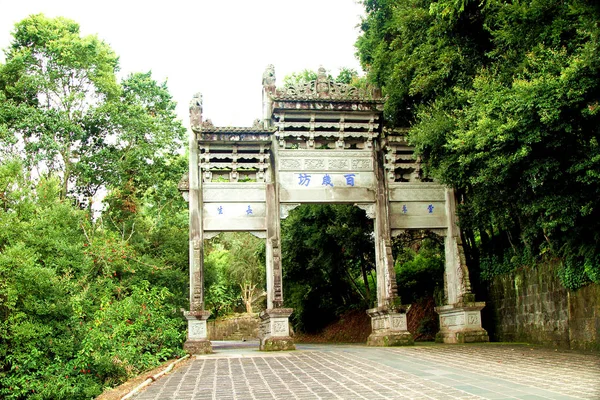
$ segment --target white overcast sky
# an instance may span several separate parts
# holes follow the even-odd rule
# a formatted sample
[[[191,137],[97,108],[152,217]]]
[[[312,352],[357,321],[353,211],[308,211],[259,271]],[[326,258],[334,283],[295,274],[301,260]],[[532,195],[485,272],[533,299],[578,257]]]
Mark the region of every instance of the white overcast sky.
[[[187,106],[192,96],[197,91],[203,93],[204,117],[218,126],[250,126],[254,119],[261,117],[261,87],[262,73],[268,64],[274,64],[278,84],[282,83],[284,76],[307,68],[316,70],[321,64],[334,76],[341,66],[361,70],[355,55],[354,45],[359,33],[358,25],[364,12],[362,5],[355,0],[232,0],[159,1],[107,0],[94,1],[78,0],[0,0],[0,48],[4,49],[9,45],[14,24],[31,14],[42,13],[49,17],[63,16],[80,23],[82,35],[95,34],[109,44],[120,57],[121,74],[152,71],[154,78],[161,82],[167,79],[169,89],[178,104],[177,111],[185,126],[189,126]]]

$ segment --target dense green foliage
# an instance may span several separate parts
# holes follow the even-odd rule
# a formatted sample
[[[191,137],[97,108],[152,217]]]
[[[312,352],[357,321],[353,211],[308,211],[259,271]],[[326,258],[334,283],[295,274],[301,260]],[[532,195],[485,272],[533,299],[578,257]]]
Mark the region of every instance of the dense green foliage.
[[[235,311],[242,311],[251,313],[265,308],[261,300],[266,300],[266,293],[264,289],[266,285],[265,250],[265,241],[257,238],[246,232],[226,232],[207,242],[204,260],[205,282],[206,303],[212,317],[217,317]]]
[[[375,297],[373,222],[366,218],[364,211],[350,205],[304,205],[292,211],[288,217],[282,221],[282,251],[284,294],[286,306],[294,308],[293,318],[296,328],[306,332],[316,332],[332,321],[344,312],[357,307],[368,308],[373,305]]]
[[[438,306],[446,304],[444,300],[444,247],[442,239],[434,235],[420,235],[421,232],[415,233],[408,232],[394,239],[395,268],[398,291],[402,304],[411,304],[421,301],[426,298],[434,298]]]
[[[363,211],[351,205],[303,205],[291,213],[282,223],[282,244],[284,297],[286,305],[294,309],[292,320],[297,330],[307,333],[316,333],[348,311],[356,309],[364,310],[376,306],[375,247],[373,232],[373,221],[367,219]],[[403,304],[410,304],[424,299],[443,296],[443,251],[436,240],[428,238],[422,243],[422,238],[405,237],[395,241],[395,248],[397,281],[400,299]],[[363,87],[368,86],[365,77],[361,77],[352,69],[342,68],[337,77],[328,77],[338,82]],[[284,78],[284,84],[306,83],[317,78],[316,71],[305,70]]]
[[[439,180],[456,188],[460,202],[460,223],[471,265],[481,265],[481,271],[471,271],[486,278],[524,264],[532,264],[544,257],[561,258],[563,262],[559,273],[567,287],[576,288],[590,281],[600,282],[600,202],[600,108],[598,104],[600,95],[600,9],[597,3],[582,0],[565,2],[550,0],[511,2],[495,1],[365,0],[367,15],[362,25],[363,33],[357,43],[358,53],[370,80],[382,87],[389,100],[386,106],[386,118],[394,125],[410,125],[410,140],[427,163],[427,171]]]
[[[4,207],[0,212],[0,224],[3,228],[0,240],[0,312],[2,316],[0,327],[0,394],[4,398],[63,398],[67,399],[86,398],[99,394],[105,386],[116,384],[168,358],[181,354],[181,344],[184,338],[185,324],[177,310],[185,303],[186,265],[170,265],[168,258],[152,257],[140,247],[122,239],[118,233],[98,222],[91,223],[86,213],[59,199],[60,185],[56,179],[41,179],[33,190],[22,184],[25,179],[17,161],[0,165],[0,178],[3,188]],[[160,233],[156,230],[147,236]]]
[[[6,52],[6,63],[0,66],[0,228],[0,397],[7,399],[90,399],[105,389],[179,354],[185,337],[185,321],[178,310],[187,304],[187,208],[176,187],[187,165],[185,158],[174,153],[186,132],[175,118],[174,104],[165,84],[157,84],[149,74],[132,74],[119,83],[115,76],[119,60],[109,47],[95,36],[81,37],[76,22],[35,15],[16,24],[13,43]],[[106,192],[103,212],[93,211],[92,195]]]

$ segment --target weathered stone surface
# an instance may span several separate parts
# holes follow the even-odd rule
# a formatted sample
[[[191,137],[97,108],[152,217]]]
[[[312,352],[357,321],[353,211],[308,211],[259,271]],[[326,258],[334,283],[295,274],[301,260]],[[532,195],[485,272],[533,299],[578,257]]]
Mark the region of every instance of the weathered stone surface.
[[[386,307],[378,307],[367,310],[367,314],[371,317],[372,332],[367,341],[367,345],[372,346],[395,346],[414,345],[413,335],[408,331],[407,324],[406,309],[397,310]]]
[[[390,331],[386,333],[374,333],[370,335],[367,341],[367,345],[370,346],[386,347],[387,346],[407,346],[414,345],[414,341],[411,333],[409,332],[395,333]]]
[[[569,324],[570,344],[571,348],[585,350],[595,350],[600,351],[600,285],[596,284],[591,284],[569,294]]]
[[[259,332],[260,350],[268,351],[287,350],[291,350],[295,349],[293,340],[290,336],[289,321],[289,317],[292,313],[294,309],[286,308],[274,308],[263,311],[259,316],[261,320]]]
[[[263,116],[250,127],[215,127],[210,120],[203,121],[201,96],[195,96],[190,105],[191,122],[189,190],[190,224],[190,310],[200,312],[204,309],[202,239],[212,237],[221,231],[248,231],[266,239],[266,272],[267,310],[261,317],[261,348],[284,349],[291,348],[288,321],[292,310],[284,308],[281,256],[280,219],[285,217],[291,208],[303,203],[342,203],[359,204],[374,222],[377,293],[377,309],[371,310],[373,334],[368,343],[374,345],[412,344],[412,338],[406,327],[406,314],[396,309],[399,303],[392,250],[392,231],[430,229],[444,232],[446,252],[445,294],[450,305],[473,299],[463,298],[471,295],[467,268],[456,224],[454,191],[422,177],[421,159],[414,157],[403,129],[382,129],[384,100],[378,90],[363,90],[331,81],[322,67],[315,81],[277,89],[274,66],[269,66],[263,76]],[[189,341],[206,339],[206,322],[189,319]],[[460,329],[462,336],[454,335],[453,341],[476,341],[485,337],[479,325],[479,331]]]
[[[296,349],[294,342],[292,338],[288,336],[284,337],[271,337],[261,341],[260,344],[260,351],[287,351]]]
[[[260,320],[256,314],[245,314],[216,320],[208,321],[208,338],[211,340],[249,340],[258,339],[259,333],[259,326]]]
[[[208,337],[207,320],[211,313],[208,311],[187,311],[183,313],[188,322],[187,339],[184,345],[184,349],[191,354],[204,354],[212,352],[212,347],[210,341],[206,338]]]
[[[460,343],[483,342],[489,342],[488,332],[481,327],[481,310],[486,304],[482,302],[465,302],[435,308],[440,317],[440,331],[436,337],[436,341],[447,343]]]
[[[184,350],[188,353],[193,355],[200,354],[212,354],[212,345],[210,341],[206,340],[187,340],[184,344]]]
[[[600,285],[591,284],[576,291],[569,291],[563,287],[555,272],[557,267],[556,263],[548,263],[534,268],[526,268],[494,278],[489,287],[489,296],[488,305],[492,319],[492,338],[501,341],[521,341],[563,348],[582,349],[600,349]]]

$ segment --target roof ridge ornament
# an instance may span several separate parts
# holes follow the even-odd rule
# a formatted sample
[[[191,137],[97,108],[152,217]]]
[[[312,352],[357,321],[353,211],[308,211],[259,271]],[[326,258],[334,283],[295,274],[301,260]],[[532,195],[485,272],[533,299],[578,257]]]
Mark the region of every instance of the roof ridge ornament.
[[[202,103],[202,95],[199,91],[193,95],[193,96],[189,103],[190,125],[193,127],[197,127],[201,125],[202,121],[202,110],[203,112]]]
[[[288,84],[282,88],[277,88],[273,91],[268,91],[274,99],[307,100],[356,100],[360,101],[383,100],[379,89],[370,85],[363,87],[357,87],[352,85],[336,82],[329,77],[324,67],[320,66],[317,75],[317,79],[307,82],[300,82],[296,84]],[[263,74],[263,84],[266,89],[265,83]],[[274,74],[273,76],[273,87],[274,85]]]
[[[272,95],[275,94],[276,88],[276,83],[275,85],[276,79],[274,66],[273,64],[269,64],[264,71],[262,80],[262,84],[266,92]]]

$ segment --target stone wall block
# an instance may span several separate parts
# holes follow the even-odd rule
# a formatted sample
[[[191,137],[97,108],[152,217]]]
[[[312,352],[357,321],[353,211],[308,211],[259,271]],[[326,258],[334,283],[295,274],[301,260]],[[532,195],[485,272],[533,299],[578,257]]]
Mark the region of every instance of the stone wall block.
[[[600,285],[592,284],[575,291],[569,291],[563,287],[555,273],[556,265],[550,263],[546,265],[539,265],[535,268],[524,269],[496,277],[490,285],[488,305],[492,310],[496,324],[491,331],[493,337],[497,340],[511,341],[515,340],[575,349],[593,349],[600,350]]]

